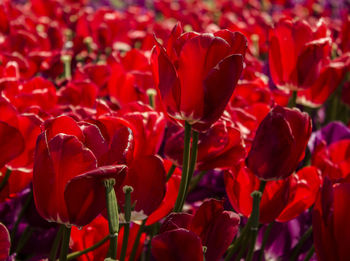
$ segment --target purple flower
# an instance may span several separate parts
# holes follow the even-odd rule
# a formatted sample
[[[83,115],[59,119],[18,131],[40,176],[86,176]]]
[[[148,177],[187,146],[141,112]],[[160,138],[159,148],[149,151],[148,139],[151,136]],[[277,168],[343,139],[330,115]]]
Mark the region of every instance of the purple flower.
[[[323,142],[325,142],[327,146],[337,141],[345,139],[350,139],[350,129],[345,125],[341,122],[335,121],[328,124],[324,127],[317,131],[311,134],[311,136],[308,143],[308,146],[311,152],[320,144]]]

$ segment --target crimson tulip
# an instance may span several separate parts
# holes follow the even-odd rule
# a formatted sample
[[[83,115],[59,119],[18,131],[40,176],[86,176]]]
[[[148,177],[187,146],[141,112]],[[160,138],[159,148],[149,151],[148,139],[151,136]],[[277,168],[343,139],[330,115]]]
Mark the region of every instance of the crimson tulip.
[[[79,123],[67,116],[61,116],[45,123],[45,131],[38,136],[35,154],[33,181],[33,188],[35,203],[38,211],[41,216],[47,220],[65,224],[71,224],[79,226],[83,226],[92,221],[105,207],[105,190],[102,180],[110,178],[116,178],[116,187],[121,186],[126,170],[126,165],[119,165],[124,162],[124,156],[127,152],[131,134],[125,129],[122,128],[118,130],[113,138],[113,143],[117,148],[109,149],[112,142],[103,137],[99,128],[95,125],[83,122]]]
[[[270,32],[269,66],[272,78],[274,82],[278,87],[292,90],[305,89],[311,86],[318,77],[322,67],[328,63],[331,39],[328,36],[328,30],[324,20],[320,20],[316,27],[312,28],[305,20],[298,20],[294,22],[290,19],[281,19]]]
[[[292,109],[276,106],[270,112],[264,119],[259,126],[254,139],[246,161],[247,167],[256,175],[261,179],[266,180],[273,180],[286,178],[293,173],[304,156],[304,152],[306,148],[308,140],[311,134],[312,129],[311,124],[311,119],[307,113],[303,113],[296,109]]]
[[[283,180],[276,180],[267,182],[260,204],[260,215],[259,219],[260,223],[270,223],[274,221],[285,222],[290,220],[298,216],[314,204],[321,184],[321,178],[318,169],[312,166],[302,168],[297,172]],[[253,202],[251,195],[253,191],[258,189],[261,181],[248,169],[242,160],[242,162],[230,170],[225,172],[225,184],[226,190],[230,203],[237,212],[247,217],[251,214]]]
[[[246,38],[242,34],[225,30],[219,31],[213,34],[200,34],[192,32],[181,34],[182,31],[179,25],[174,27],[166,48],[158,44],[153,48],[151,59],[153,74],[156,86],[165,108],[169,116],[178,121],[187,121],[195,130],[204,131],[208,129],[221,115],[234,90],[236,84],[241,74],[243,67],[243,57],[245,53],[247,44]]]
[[[328,65],[324,66],[320,72],[319,77],[311,84],[310,88],[298,92],[297,102],[304,105],[311,107],[320,107],[337,88],[341,83],[349,67],[350,63],[350,52],[342,56],[335,59],[331,61]]]

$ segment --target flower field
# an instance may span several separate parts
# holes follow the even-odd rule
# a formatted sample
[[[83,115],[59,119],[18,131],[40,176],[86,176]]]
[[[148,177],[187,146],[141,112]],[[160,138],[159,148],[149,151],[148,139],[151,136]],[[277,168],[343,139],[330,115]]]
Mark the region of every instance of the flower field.
[[[350,261],[350,2],[346,0],[176,0],[1,0],[0,5],[0,261],[223,261]]]

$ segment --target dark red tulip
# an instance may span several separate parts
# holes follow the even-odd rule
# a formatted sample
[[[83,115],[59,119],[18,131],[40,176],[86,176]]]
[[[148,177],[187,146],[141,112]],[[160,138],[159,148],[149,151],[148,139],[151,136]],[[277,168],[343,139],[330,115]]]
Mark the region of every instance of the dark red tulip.
[[[9,256],[10,249],[11,243],[10,236],[8,231],[6,227],[1,223],[0,224],[0,260],[7,260],[7,259]]]
[[[126,169],[126,165],[117,165],[124,162],[122,155],[126,152],[122,149],[128,147],[122,143],[128,144],[130,138],[127,136],[119,136],[119,149],[123,150],[112,158],[107,155],[115,152],[109,148],[110,141],[105,139],[96,125],[83,122],[79,123],[67,116],[62,116],[55,119],[45,122],[45,131],[38,137],[35,157],[33,179],[33,188],[35,203],[39,214],[46,219],[52,221],[65,224],[73,224],[78,226],[82,226],[92,221],[105,207],[104,186],[102,180],[109,178],[116,178],[116,188],[122,184]]]
[[[330,180],[326,178],[321,192],[313,210],[313,227],[314,243],[317,256],[319,261],[347,261],[350,257],[349,249],[350,233],[350,224],[348,221],[350,218],[350,211],[348,203],[350,199],[350,183],[337,183],[332,185]]]
[[[153,49],[151,58],[153,69],[153,74],[158,91],[168,115],[177,120],[186,121],[193,126],[196,130],[203,131],[209,128],[221,115],[234,90],[236,84],[241,74],[243,66],[243,57],[246,47],[246,39],[242,34],[229,31],[220,31],[214,34],[200,34],[191,32],[180,35],[181,31],[178,24],[173,31],[166,49],[158,43]]]
[[[276,24],[274,29],[270,31],[269,65],[272,78],[275,84],[279,87],[292,90],[309,88],[318,77],[322,67],[328,63],[331,39],[327,36],[327,28],[325,23],[322,19],[314,29],[304,20],[298,20],[294,22],[290,19],[282,19]]]
[[[307,113],[303,113],[296,109],[292,109],[276,106],[269,113],[260,124],[253,141],[251,149],[246,160],[247,167],[251,169],[253,173],[261,179],[268,180],[273,180],[286,178],[293,173],[304,156],[305,149],[312,130],[311,123],[311,119]]]
[[[223,255],[237,233],[240,219],[238,215],[233,212],[225,211],[223,207],[223,201],[212,199],[208,199],[202,204],[193,216],[189,214],[181,213],[173,213],[168,216],[162,225],[160,230],[160,234],[153,238],[152,243],[152,253],[157,260],[203,260],[203,251],[202,246],[208,247],[205,256],[206,260],[219,260]]]
[[[283,180],[270,181],[266,185],[260,206],[260,215],[259,219],[260,223],[270,223],[276,220],[280,222],[286,222],[296,217],[313,205],[315,201],[320,188],[321,180],[318,170],[314,167],[304,167],[296,173]],[[225,181],[226,191],[231,204],[236,211],[247,217],[250,215],[252,208],[252,199],[251,194],[254,190],[258,190],[260,181],[242,162],[230,171],[225,172]]]

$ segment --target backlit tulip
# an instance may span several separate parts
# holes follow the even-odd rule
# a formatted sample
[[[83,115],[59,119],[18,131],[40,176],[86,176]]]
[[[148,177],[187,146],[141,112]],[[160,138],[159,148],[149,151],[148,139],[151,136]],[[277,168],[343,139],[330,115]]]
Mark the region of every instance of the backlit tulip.
[[[209,128],[221,115],[232,94],[243,68],[243,57],[245,53],[247,44],[246,38],[242,34],[225,30],[219,31],[213,34],[202,34],[191,32],[181,34],[182,30],[178,24],[173,30],[166,48],[158,44],[153,48],[151,59],[154,79],[165,108],[169,116],[177,120],[186,121],[193,126],[196,130],[203,131]]]

